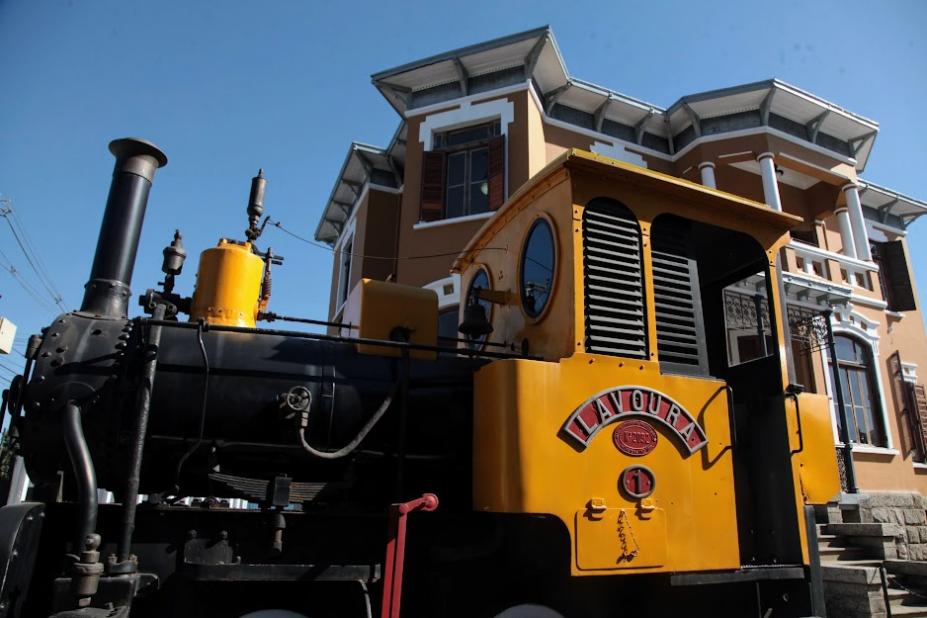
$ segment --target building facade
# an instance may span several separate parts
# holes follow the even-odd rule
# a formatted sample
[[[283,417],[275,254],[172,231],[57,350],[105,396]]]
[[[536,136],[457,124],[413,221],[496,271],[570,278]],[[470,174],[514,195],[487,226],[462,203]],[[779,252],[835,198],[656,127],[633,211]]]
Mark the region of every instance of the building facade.
[[[758,201],[802,218],[782,256],[782,289],[788,302],[791,348],[787,350],[795,381],[810,391],[829,394],[835,411],[840,398],[847,413],[832,416],[837,454],[843,447],[842,434],[850,438],[857,485],[864,491],[916,491],[927,496],[927,340],[907,250],[907,227],[927,210],[925,202],[905,196],[861,177],[878,132],[877,123],[776,79],[686,96],[665,109],[581,80],[568,73],[550,28],[542,28],[434,56],[373,75],[371,80],[402,119],[385,149],[354,142],[351,146],[314,236],[335,249],[329,319],[337,323],[349,308],[351,290],[364,277],[435,289],[439,299],[441,335],[456,338],[462,297],[460,277],[449,273],[453,259],[501,205],[558,155],[575,147]],[[748,281],[726,297],[726,328],[730,356],[748,360],[764,345],[757,290],[766,286]],[[822,319],[829,320],[835,343],[836,368],[824,343]],[[510,289],[515,282],[491,281],[493,289]],[[834,393],[834,374],[839,375],[842,393]]]

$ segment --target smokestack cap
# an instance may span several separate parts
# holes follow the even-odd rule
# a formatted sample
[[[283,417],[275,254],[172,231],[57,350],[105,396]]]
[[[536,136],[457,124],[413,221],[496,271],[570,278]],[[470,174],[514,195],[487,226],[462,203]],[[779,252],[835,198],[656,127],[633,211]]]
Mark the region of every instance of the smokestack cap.
[[[151,142],[140,138],[128,137],[114,140],[109,143],[109,151],[116,157],[117,162],[113,173],[128,172],[138,175],[146,179],[149,183],[153,181],[154,174],[157,169],[166,165],[168,161],[167,157],[161,149]]]

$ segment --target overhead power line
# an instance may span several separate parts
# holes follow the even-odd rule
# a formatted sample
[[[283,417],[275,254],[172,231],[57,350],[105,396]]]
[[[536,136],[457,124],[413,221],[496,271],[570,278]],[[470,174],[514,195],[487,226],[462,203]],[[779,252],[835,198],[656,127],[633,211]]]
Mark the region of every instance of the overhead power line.
[[[286,234],[309,245],[325,250],[332,253],[347,254],[360,258],[391,260],[416,260],[440,257],[455,257],[460,255],[461,251],[448,252],[413,256],[381,256],[371,255],[354,252],[342,252],[322,243],[308,239],[284,227],[280,221],[270,221],[270,224]],[[481,250],[488,250],[507,251],[505,247],[482,247]]]
[[[34,301],[45,309],[52,310],[53,308],[34,287],[31,286],[22,276],[2,250],[0,250],[0,268],[7,271],[13,278],[29,295]]]
[[[7,198],[0,198],[0,214],[6,221],[20,250],[38,279],[41,285],[61,311],[66,311],[63,296],[55,285],[39,254],[35,249],[24,226],[13,209],[11,200]]]

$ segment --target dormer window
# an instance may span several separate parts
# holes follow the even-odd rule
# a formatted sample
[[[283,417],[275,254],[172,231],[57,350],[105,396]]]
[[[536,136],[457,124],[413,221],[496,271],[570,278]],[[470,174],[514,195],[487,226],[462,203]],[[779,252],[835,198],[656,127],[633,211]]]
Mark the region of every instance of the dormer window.
[[[504,200],[505,138],[500,133],[500,120],[446,131],[434,134],[432,150],[423,153],[423,179],[420,217],[422,221],[431,221],[476,215],[497,209]]]

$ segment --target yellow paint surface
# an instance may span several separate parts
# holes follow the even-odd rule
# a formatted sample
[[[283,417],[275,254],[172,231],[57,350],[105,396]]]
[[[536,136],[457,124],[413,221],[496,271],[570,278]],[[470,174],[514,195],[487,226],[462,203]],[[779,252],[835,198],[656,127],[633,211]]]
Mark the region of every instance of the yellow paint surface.
[[[628,570],[645,572],[732,569],[739,566],[727,401],[723,381],[660,374],[656,364],[597,355],[578,354],[558,362],[506,360],[491,363],[477,372],[474,409],[474,502],[477,510],[511,513],[547,513],[559,517],[570,531],[573,542],[572,572],[576,575]],[[666,427],[653,422],[659,441],[653,452],[640,458],[620,453],[612,441],[613,425],[605,426],[581,452],[559,434],[563,424],[577,407],[599,391],[634,384],[667,394],[692,415],[708,435],[708,444],[690,456]],[[652,495],[640,501],[626,496],[618,489],[619,474],[629,465],[645,465],[653,471],[657,483]],[[625,509],[627,526],[640,546],[638,556],[630,560],[622,554],[617,509]],[[607,511],[599,522],[587,515],[591,503],[603,504]]]
[[[253,253],[251,243],[237,243],[222,238],[217,246],[206,250],[201,253],[190,317],[191,321],[202,319],[211,324],[245,327],[254,327],[258,311],[264,267],[264,260]]]
[[[437,346],[438,298],[436,292],[432,290],[363,278],[354,288],[345,304],[346,308],[342,322],[358,327],[351,330],[350,335],[366,339],[395,340],[399,337],[408,337],[407,341],[414,344]],[[398,357],[401,353],[400,349],[359,343],[358,353]],[[414,350],[409,354],[413,358],[435,359],[436,352],[424,350]]]
[[[793,430],[793,472],[800,481],[805,502],[809,504],[825,504],[834,499],[841,490],[834,446],[829,399],[826,394],[803,393],[798,396],[799,406],[796,412],[794,400],[786,398],[787,412],[794,417],[796,425],[789,425]],[[797,422],[800,414],[800,435]]]
[[[632,211],[640,224],[644,279],[653,280],[649,230],[655,218],[668,213],[750,235],[758,242],[767,256],[768,276],[778,278],[776,257],[789,238],[787,230],[800,219],[774,211],[762,204],[648,170],[587,153],[571,151],[549,165],[519,191],[483,227],[454,264],[466,287],[479,267],[491,273],[493,289],[507,292],[511,300],[492,308],[493,339],[520,343],[545,361],[503,360],[482,367],[475,379],[474,426],[474,504],[477,509],[494,512],[552,514],[570,531],[573,575],[591,575],[624,572],[665,572],[737,569],[740,563],[726,383],[717,379],[660,374],[652,284],[645,285],[648,360],[586,354],[581,222],[585,203],[599,196],[618,200]],[[690,412],[709,438],[704,448],[689,456],[666,427],[652,421],[659,435],[656,450],[639,458],[623,454],[613,445],[611,425],[597,434],[583,451],[564,439],[561,429],[574,410],[596,393],[633,384],[665,394]],[[794,452],[803,439],[802,452],[769,454],[791,460],[802,557],[807,564],[808,552],[803,519],[803,504],[827,502],[838,482],[826,400],[801,395],[801,423],[790,398],[781,408]],[[517,282],[525,234],[538,217],[548,219],[555,234],[556,272],[548,308],[536,319],[522,311]],[[636,500],[620,491],[618,482],[623,469],[639,463],[648,467],[657,479],[653,495]],[[784,390],[788,383],[785,342],[781,328],[776,330],[779,366],[770,376]],[[779,288],[770,286],[770,314],[781,320]]]

